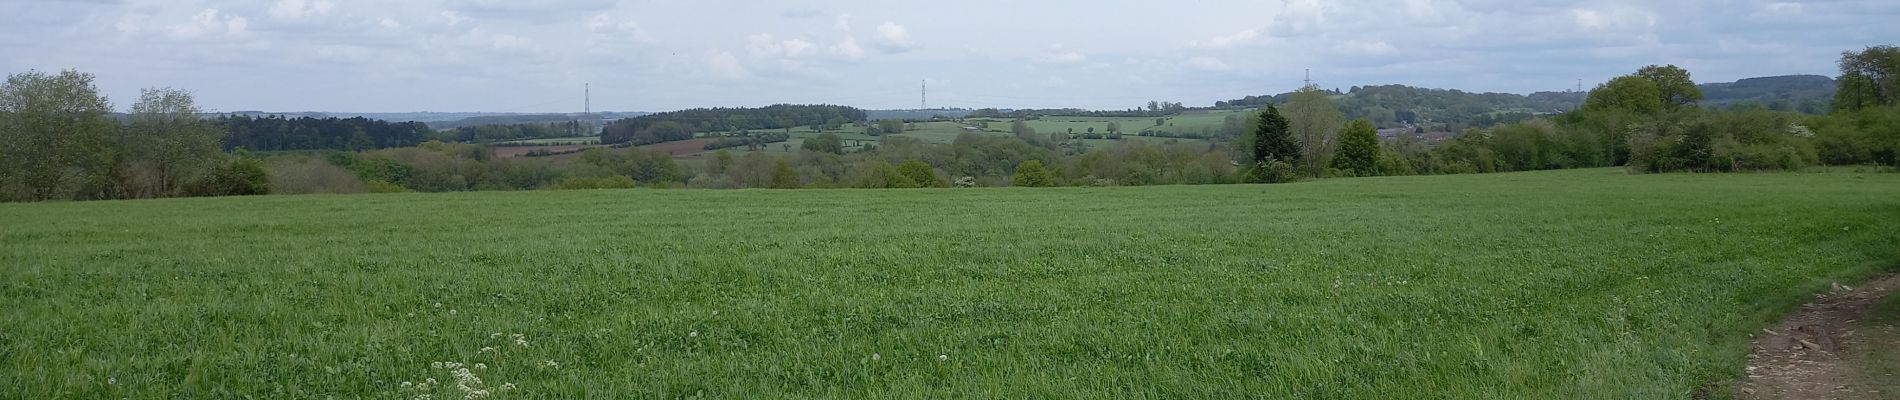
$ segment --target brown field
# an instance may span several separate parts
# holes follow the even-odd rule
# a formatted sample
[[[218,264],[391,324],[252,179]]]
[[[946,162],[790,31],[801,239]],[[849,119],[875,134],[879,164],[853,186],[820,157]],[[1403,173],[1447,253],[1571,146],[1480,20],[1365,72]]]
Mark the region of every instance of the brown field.
[[[498,147],[494,148],[494,155],[498,158],[507,158],[520,157],[537,150],[544,150],[555,153],[580,150],[599,147],[608,147],[604,145],[562,145],[558,146],[532,146],[510,147]]]
[[[643,146],[639,146],[640,149],[651,151],[662,151],[670,153],[676,158],[689,156],[692,154],[705,153],[704,146],[711,140],[707,139],[691,139],[693,140],[678,141],[661,143]]]

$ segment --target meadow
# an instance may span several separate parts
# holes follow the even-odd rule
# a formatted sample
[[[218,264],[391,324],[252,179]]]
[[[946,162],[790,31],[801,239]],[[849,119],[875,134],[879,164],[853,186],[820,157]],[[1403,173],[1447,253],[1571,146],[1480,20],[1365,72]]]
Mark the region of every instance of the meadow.
[[[1616,168],[1504,174],[1343,179],[1282,185],[881,190],[629,190],[282,196],[0,205],[0,373],[0,398],[461,398],[469,390],[506,398],[1642,398],[1729,397],[1746,358],[1749,336],[1833,282],[1854,282],[1900,265],[1900,175],[1841,173],[1628,175]]]

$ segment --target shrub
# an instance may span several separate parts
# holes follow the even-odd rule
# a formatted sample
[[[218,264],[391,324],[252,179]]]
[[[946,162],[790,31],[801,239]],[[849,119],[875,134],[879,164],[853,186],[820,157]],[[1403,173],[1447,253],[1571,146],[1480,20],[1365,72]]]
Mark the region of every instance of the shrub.
[[[192,196],[236,196],[268,194],[270,189],[270,177],[264,162],[241,155],[231,159],[222,165],[212,168],[204,175],[189,185],[187,193]]]
[[[302,157],[273,159],[269,164],[270,180],[270,193],[285,194],[345,194],[370,192],[369,186],[352,171],[332,164],[322,159]]]
[[[1293,165],[1276,159],[1268,159],[1254,165],[1245,172],[1242,178],[1243,182],[1250,183],[1286,183],[1296,181],[1297,175]]]
[[[1017,167],[1012,177],[1012,186],[1025,187],[1043,187],[1052,186],[1054,183],[1050,172],[1045,169],[1041,161],[1032,159],[1021,162]]]
[[[943,180],[937,176],[934,169],[928,164],[918,160],[909,160],[900,164],[897,168],[897,173],[903,176],[920,187],[940,187],[944,186]]]
[[[582,177],[567,177],[547,188],[554,190],[580,190],[603,189],[624,189],[637,187],[637,182],[630,177],[619,175],[605,177],[594,178]]]

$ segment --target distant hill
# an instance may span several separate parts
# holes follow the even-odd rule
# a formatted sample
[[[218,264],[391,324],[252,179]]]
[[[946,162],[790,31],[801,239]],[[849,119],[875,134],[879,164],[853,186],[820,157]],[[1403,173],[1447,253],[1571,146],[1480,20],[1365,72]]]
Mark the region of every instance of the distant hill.
[[[910,120],[928,120],[938,116],[949,118],[961,118],[969,115],[974,111],[967,109],[926,109],[916,110],[865,110],[869,120],[883,120],[887,119]]]
[[[1449,89],[1420,88],[1402,85],[1355,86],[1346,91],[1328,91],[1348,117],[1369,119],[1384,128],[1413,125],[1442,124],[1453,130],[1462,126],[1487,126],[1526,119],[1538,115],[1566,112],[1579,108],[1587,97],[1587,92],[1540,92],[1524,95],[1509,93],[1480,93]],[[1700,105],[1711,108],[1727,108],[1742,105],[1757,105],[1771,109],[1819,114],[1829,110],[1832,97],[1838,85],[1833,78],[1815,75],[1786,76],[1751,78],[1729,83],[1712,83],[1699,85],[1705,96]],[[1251,96],[1216,103],[1216,108],[1247,108],[1286,103],[1292,93],[1268,96]]]
[[[578,113],[568,113],[564,114],[512,114],[476,116],[450,121],[429,123],[433,127],[443,130],[477,126],[557,123],[581,120],[584,116]],[[601,125],[614,120],[639,117],[652,114],[644,112],[598,112],[593,114],[595,121],[594,125]]]
[[[312,111],[294,112],[236,111],[230,112],[205,114],[210,118],[241,116],[256,118],[281,116],[287,118],[297,118],[304,117],[320,119],[331,118],[361,118],[393,122],[423,122],[436,129],[446,130],[464,127],[492,125],[507,125],[541,123],[554,123],[576,121],[583,116],[579,113],[557,113],[543,114],[476,112],[431,112],[385,113],[311,112]],[[603,122],[620,119],[642,116],[650,114],[645,112],[598,112],[593,115]]]
[[[1711,108],[1726,108],[1750,102],[1775,110],[1794,111],[1817,114],[1827,112],[1831,107],[1831,101],[1839,83],[1834,78],[1816,75],[1791,75],[1785,76],[1751,78],[1729,83],[1713,83],[1699,85],[1705,98],[1700,104]]]

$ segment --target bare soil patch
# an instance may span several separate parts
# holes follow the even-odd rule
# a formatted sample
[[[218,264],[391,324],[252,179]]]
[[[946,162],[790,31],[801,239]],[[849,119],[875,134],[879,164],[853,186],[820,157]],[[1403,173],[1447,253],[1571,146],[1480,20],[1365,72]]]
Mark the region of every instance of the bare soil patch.
[[[521,157],[537,150],[543,150],[552,153],[561,153],[581,150],[598,147],[608,147],[605,145],[560,145],[558,146],[530,146],[508,147],[498,147],[494,148],[494,155],[499,158],[506,158]]]
[[[661,151],[669,153],[674,157],[681,157],[693,154],[705,152],[705,146],[711,139],[693,139],[691,140],[668,142],[642,146],[639,146],[640,149],[651,151]]]
[[[1900,291],[1900,274],[1890,274],[1855,288],[1838,284],[1830,292],[1818,295],[1816,301],[1805,305],[1777,326],[1756,335],[1747,369],[1748,377],[1740,389],[1740,398],[1755,400],[1808,399],[1900,399],[1900,393],[1894,390],[1900,379],[1893,374],[1900,364],[1900,319],[1883,310],[1890,298]]]

